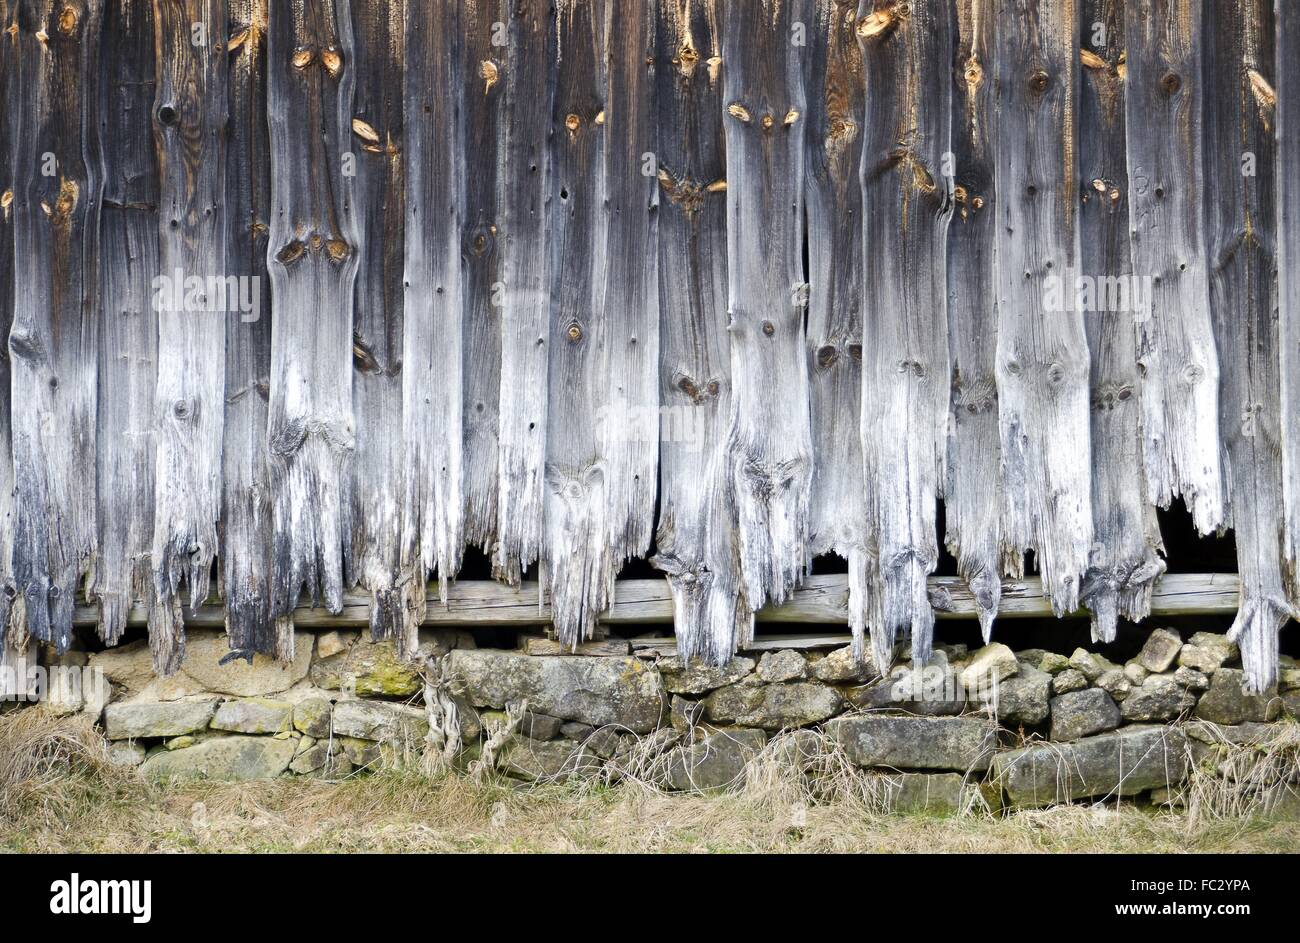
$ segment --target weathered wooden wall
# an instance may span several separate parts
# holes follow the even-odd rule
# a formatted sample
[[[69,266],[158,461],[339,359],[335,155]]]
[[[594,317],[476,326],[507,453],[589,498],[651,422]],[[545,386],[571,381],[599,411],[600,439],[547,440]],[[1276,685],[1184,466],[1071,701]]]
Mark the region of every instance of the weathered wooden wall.
[[[111,644],[135,612],[147,612],[157,667],[171,671],[183,653],[183,603],[200,610],[215,570],[233,648],[289,656],[301,594],[340,613],[364,590],[372,631],[409,647],[433,576],[445,601],[468,546],[483,548],[498,579],[516,586],[535,564],[561,641],[580,642],[616,600],[623,563],[649,553],[667,577],[681,652],[722,662],[751,637],[757,610],[793,598],[819,553],[847,558],[850,623],[859,656],[885,661],[902,636],[925,658],[936,614],[933,578],[944,539],[988,637],[1002,603],[1003,580],[1036,566],[1057,615],[1087,606],[1100,640],[1149,613],[1163,549],[1154,511],[1180,497],[1201,532],[1234,529],[1243,597],[1235,630],[1252,683],[1265,688],[1276,674],[1278,629],[1300,603],[1300,431],[1295,373],[1300,367],[1300,15],[1284,0],[1048,0],[270,0],[0,0],[0,316],[10,337],[0,384],[0,620],[14,639],[69,643],[79,591]]]

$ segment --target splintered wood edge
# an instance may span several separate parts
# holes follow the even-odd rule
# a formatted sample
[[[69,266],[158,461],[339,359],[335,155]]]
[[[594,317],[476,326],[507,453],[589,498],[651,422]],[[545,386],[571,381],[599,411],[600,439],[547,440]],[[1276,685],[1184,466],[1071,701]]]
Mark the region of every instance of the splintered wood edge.
[[[450,584],[446,606],[439,600],[435,585],[430,588],[424,626],[535,626],[550,624],[550,604],[540,603],[538,583],[528,581],[515,588],[484,579]],[[1150,616],[1233,614],[1238,609],[1239,577],[1235,573],[1169,574],[1155,581]],[[786,603],[761,609],[756,615],[759,622],[797,624],[846,624],[848,588],[845,574],[809,577]],[[599,619],[606,624],[672,624],[673,602],[666,579],[631,579],[617,581],[614,605]],[[305,631],[369,625],[370,595],[349,592],[341,612],[335,615],[304,601],[293,611],[294,626]],[[1003,582],[999,619],[1052,617],[1051,601],[1044,596],[1040,578]],[[939,619],[976,618],[977,612],[972,596],[959,577],[943,576],[929,578],[930,597]],[[224,628],[225,608],[215,599],[184,615],[187,626]],[[73,622],[78,625],[97,625],[97,606],[78,605]],[[136,602],[127,620],[130,625],[147,625],[147,608]]]

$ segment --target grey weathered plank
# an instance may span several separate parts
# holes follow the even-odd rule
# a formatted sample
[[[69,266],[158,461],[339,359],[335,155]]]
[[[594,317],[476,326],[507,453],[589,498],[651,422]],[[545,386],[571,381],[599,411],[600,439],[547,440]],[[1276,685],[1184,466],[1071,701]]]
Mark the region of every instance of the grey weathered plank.
[[[609,312],[601,305],[608,249],[604,207],[607,193],[604,161],[606,85],[604,0],[565,0],[557,9],[553,66],[557,71],[549,134],[546,247],[550,304],[548,410],[544,506],[543,571],[554,614],[557,637],[567,646],[589,637],[612,592],[616,562],[609,542],[612,480],[620,473],[603,453],[597,418],[610,397],[603,353],[609,340]]]
[[[863,334],[863,227],[860,165],[863,145],[864,97],[863,56],[855,33],[857,0],[818,0],[815,24],[809,24],[811,60],[806,137],[805,195],[807,212],[808,296],[807,339],[812,446],[816,464],[812,482],[809,516],[809,551],[812,556],[833,552],[846,559],[855,588],[850,621],[861,653],[869,605],[866,597],[869,543],[861,434]]]
[[[15,222],[13,210],[13,145],[16,122],[15,106],[17,98],[16,42],[11,40],[10,27],[16,25],[18,0],[0,0],[0,75],[0,140],[5,142],[0,148],[0,336],[8,338],[14,314],[14,242]],[[13,574],[14,482],[12,442],[11,375],[9,351],[6,345],[0,352],[0,658],[14,654],[15,641],[26,642],[26,628]]]
[[[864,0],[856,29],[862,49],[866,87],[865,135],[861,167],[865,261],[865,305],[872,315],[865,320],[861,428],[869,518],[876,554],[868,575],[872,658],[881,672],[888,670],[897,636],[910,634],[914,661],[922,665],[930,656],[933,616],[926,590],[926,578],[938,564],[937,503],[944,477],[949,393],[949,357],[946,308],[946,235],[953,206],[953,180],[943,167],[950,152],[952,35],[950,9],[936,0],[901,5]]]
[[[1139,379],[1132,294],[1125,305],[1122,293],[1111,291],[1110,285],[1132,284],[1133,270],[1128,230],[1130,182],[1127,175],[1123,75],[1125,0],[1084,0],[1081,6],[1082,78],[1079,103],[1080,239],[1080,288],[1093,287],[1096,309],[1085,312],[1091,367],[1090,396],[1093,467],[1092,490],[1094,540],[1080,597],[1093,614],[1092,633],[1095,641],[1113,642],[1119,617],[1139,622],[1148,614],[1152,581],[1166,568],[1156,549],[1160,546],[1158,527],[1148,496],[1141,447]]]
[[[503,100],[507,82],[505,36],[499,35],[495,24],[507,23],[508,0],[481,0],[463,7],[461,33],[467,51],[460,63],[466,166],[474,168],[466,178],[462,266],[464,327],[463,457],[464,529],[466,541],[492,553],[497,537],[500,402],[502,349],[502,298],[498,289],[501,258],[499,239]]]
[[[1225,524],[1234,528],[1243,602],[1228,636],[1239,643],[1248,684],[1257,691],[1270,687],[1277,677],[1279,628],[1294,611],[1285,594],[1281,565],[1282,549],[1281,387],[1275,273],[1275,256],[1274,23],[1266,0],[1213,0],[1214,29],[1206,33],[1204,78],[1206,83],[1205,150],[1210,296],[1221,368],[1220,431],[1225,472]]]
[[[661,497],[654,564],[665,572],[673,600],[677,636],[683,653],[716,664],[734,653],[737,634],[748,634],[752,616],[741,599],[725,458],[725,431],[732,392],[727,324],[726,191],[721,70],[721,25],[717,4],[698,0],[659,0],[656,44],[657,173],[660,189],[659,248],[661,438],[659,480]]]
[[[1278,102],[1276,111],[1278,228],[1277,253],[1279,288],[1279,314],[1282,424],[1281,428],[1284,496],[1284,555],[1288,594],[1294,603],[1300,595],[1300,421],[1300,331],[1300,6],[1283,0],[1277,0],[1276,83]]]
[[[658,196],[654,153],[657,124],[654,103],[657,0],[604,3],[604,59],[608,64],[603,140],[607,260],[601,304],[606,314],[604,361],[608,387],[598,418],[602,453],[608,465],[609,537],[613,567],[647,553],[653,532],[660,430],[658,402],[659,390]]]
[[[270,467],[267,445],[271,349],[272,301],[267,271],[271,179],[268,129],[265,120],[267,88],[267,0],[229,0],[230,28],[228,74],[229,107],[227,169],[227,257],[231,272],[255,280],[259,305],[255,317],[238,312],[227,313],[221,572],[226,611],[225,625],[232,649],[257,651],[286,658],[292,648],[291,618],[272,619],[272,521]]]
[[[349,0],[294,0],[269,5],[267,69],[272,184],[268,267],[274,301],[268,435],[271,464],[273,520],[273,616],[287,616],[303,587],[333,611],[342,606],[344,555],[351,552],[346,491],[355,438],[351,399],[354,280],[360,256],[352,179],[342,170],[343,153],[352,147],[352,112],[355,65]]]
[[[813,470],[804,325],[806,282],[802,259],[804,131],[807,123],[804,81],[806,47],[794,44],[795,24],[812,24],[814,9],[809,0],[757,0],[725,4],[721,66],[726,144],[728,293],[732,396],[727,437],[727,473],[736,508],[739,560],[746,605],[752,609],[787,598],[801,579],[807,563],[808,493]]]
[[[159,264],[161,296],[158,305],[158,357],[154,420],[156,449],[153,555],[155,589],[159,602],[150,637],[157,669],[167,673],[179,666],[184,650],[183,626],[178,616],[182,584],[189,583],[191,606],[200,603],[209,593],[211,565],[217,551],[217,524],[220,517],[227,309],[230,296],[224,213],[227,100],[224,8],[212,0],[155,1],[157,83],[154,104],[154,126],[159,173]]]
[[[1081,578],[1087,566],[1092,537],[1088,394],[1089,358],[1082,314],[1052,300],[1049,290],[1072,278],[1079,261],[1077,149],[1078,6],[1075,1],[999,0],[996,54],[999,119],[996,179],[999,206],[996,244],[998,324],[997,374],[1008,544],[1020,552],[1031,549],[1060,613],[1076,609]]]
[[[463,287],[461,243],[464,207],[464,176],[456,172],[464,158],[463,117],[458,102],[476,90],[464,84],[458,60],[463,46],[444,38],[460,34],[459,16],[452,6],[412,4],[407,5],[404,99],[407,192],[405,254],[404,414],[406,451],[403,562],[405,584],[414,594],[407,602],[409,612],[403,646],[412,644],[425,599],[419,590],[430,572],[437,570],[442,591],[459,568],[463,549],[462,443]]]
[[[437,604],[437,587],[427,587],[429,598],[423,624],[478,626],[545,626],[551,622],[551,609],[535,580],[513,587],[490,581],[461,581],[450,586],[446,607]],[[1152,597],[1152,616],[1228,614],[1237,610],[1240,580],[1236,574],[1168,574],[1156,579]],[[846,625],[849,611],[849,587],[845,575],[810,576],[785,603],[764,608],[755,617],[762,623]],[[604,623],[621,625],[672,624],[676,607],[671,588],[664,580],[618,580],[615,601],[599,617]],[[342,610],[333,615],[303,599],[294,613],[295,624],[302,630],[368,626],[372,599],[364,593],[346,593]],[[1003,607],[999,615],[1006,618],[1043,618],[1053,615],[1052,601],[1044,594],[1040,577],[1005,581],[1001,589]],[[939,620],[977,618],[982,609],[962,577],[942,576],[929,578],[929,592]],[[186,618],[187,624],[219,628],[223,623],[223,608],[214,600]],[[98,614],[92,605],[76,609],[76,624],[94,625]],[[129,615],[130,624],[143,624],[148,613],[138,604]],[[839,645],[848,643],[851,637],[845,632]],[[680,636],[673,644],[684,653]]]
[[[997,317],[994,254],[998,205],[995,183],[994,151],[997,145],[994,46],[997,24],[994,0],[959,0],[954,38],[952,148],[955,164],[953,213],[948,232],[948,330],[951,365],[951,396],[945,501],[946,543],[980,607],[982,632],[988,640],[998,610],[1002,571],[1019,578],[1022,568],[1020,554],[1006,545],[1003,524],[1005,500],[1002,478],[996,370]]]
[[[509,0],[504,75],[503,151],[500,164],[501,234],[501,313],[502,335],[499,410],[498,538],[493,560],[494,576],[517,584],[524,570],[538,558],[541,542],[544,467],[547,437],[548,317],[549,313],[545,235],[548,165],[547,140],[555,75],[549,65],[551,26],[546,5],[526,0]]]
[[[133,599],[154,597],[151,560],[154,525],[154,399],[156,383],[158,322],[153,289],[159,263],[159,177],[153,142],[152,109],[156,82],[152,0],[110,0],[105,8],[98,115],[103,128],[104,186],[101,219],[97,450],[98,553],[87,591],[99,599],[101,640],[110,645],[120,640]]]
[[[1206,105],[1201,48],[1203,0],[1128,0],[1124,17],[1127,51],[1125,96],[1133,272],[1152,279],[1150,292],[1144,294],[1137,321],[1141,390],[1144,459],[1151,498],[1163,507],[1180,494],[1202,534],[1212,532],[1223,520],[1223,492],[1219,445],[1219,365],[1210,313],[1202,213],[1205,175],[1202,153],[1202,114]]]
[[[98,126],[90,117],[95,104],[102,5],[98,0],[72,5],[51,0],[27,0],[18,4],[16,22],[6,41],[12,43],[7,110],[11,111],[13,196],[14,282],[14,313],[10,339],[15,517],[13,543],[14,576],[25,600],[27,622],[33,637],[65,649],[70,643],[75,592],[96,548],[95,439],[96,424],[98,225],[102,184]]]
[[[350,585],[366,587],[376,599],[370,630],[375,637],[398,637],[403,624],[400,567],[405,450],[403,404],[403,331],[404,214],[397,209],[404,203],[403,106],[403,3],[386,0],[353,0],[352,10],[355,56],[354,104],[348,152],[352,155],[352,195],[360,240],[353,329],[352,394],[356,425],[356,449],[349,492],[352,540]]]

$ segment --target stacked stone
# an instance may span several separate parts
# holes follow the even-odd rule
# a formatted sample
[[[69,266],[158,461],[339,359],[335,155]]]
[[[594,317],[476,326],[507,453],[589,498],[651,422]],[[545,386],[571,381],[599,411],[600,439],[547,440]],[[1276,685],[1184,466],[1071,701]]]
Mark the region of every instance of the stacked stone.
[[[526,652],[476,648],[469,634],[430,630],[421,636],[421,654],[445,660],[464,748],[457,762],[463,768],[479,756],[482,741],[498,730],[509,731],[494,758],[498,769],[523,780],[557,779],[628,767],[635,755],[660,756],[653,779],[671,789],[713,789],[741,782],[747,765],[779,731],[809,731],[808,750],[834,742],[855,765],[887,775],[897,807],[949,811],[971,800],[973,792],[991,806],[1035,807],[1090,797],[1152,795],[1165,799],[1194,763],[1213,755],[1216,746],[1258,737],[1258,726],[1300,714],[1300,668],[1284,656],[1277,692],[1247,695],[1237,648],[1222,635],[1199,631],[1185,641],[1172,630],[1156,629],[1136,657],[1121,666],[1081,647],[1069,655],[1039,649],[1016,652],[998,642],[971,652],[961,645],[940,646],[922,671],[904,661],[886,677],[854,662],[847,647],[828,652],[781,649],[737,657],[723,668],[684,663],[674,656],[531,655]],[[289,773],[332,778],[407,763],[418,757],[429,727],[422,700],[424,681],[415,667],[398,659],[390,643],[375,643],[356,631],[298,634],[296,661],[284,666],[260,658],[220,665],[225,639],[194,633],[182,671],[169,680],[154,677],[142,646],[93,654],[88,659],[113,682],[113,697],[101,716],[115,755],[153,778],[250,779]]]

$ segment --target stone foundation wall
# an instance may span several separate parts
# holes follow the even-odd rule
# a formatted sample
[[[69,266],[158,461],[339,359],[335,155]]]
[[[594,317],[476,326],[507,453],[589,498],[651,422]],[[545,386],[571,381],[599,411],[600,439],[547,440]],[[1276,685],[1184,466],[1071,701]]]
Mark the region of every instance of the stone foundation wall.
[[[98,669],[111,685],[100,693],[50,702],[46,709],[87,711],[99,718],[115,759],[154,779],[251,779],[289,774],[334,778],[418,761],[428,743],[449,751],[459,769],[473,768],[491,738],[487,761],[509,777],[538,780],[616,771],[636,757],[640,774],[671,790],[721,788],[741,781],[748,761],[776,747],[797,759],[832,749],[860,768],[885,773],[896,807],[950,812],[975,798],[991,807],[1035,807],[1090,797],[1146,795],[1156,802],[1169,802],[1193,766],[1213,768],[1225,746],[1292,732],[1300,710],[1300,668],[1284,657],[1279,687],[1265,695],[1246,693],[1237,648],[1222,635],[1200,632],[1186,638],[1159,628],[1130,662],[1117,666],[1094,652],[1014,651],[998,643],[970,652],[963,646],[939,646],[931,664],[919,671],[904,662],[886,677],[854,662],[848,648],[824,651],[775,650],[737,657],[726,668],[693,667],[660,655],[543,655],[478,647],[469,633],[430,629],[421,636],[422,667],[398,660],[390,643],[375,643],[360,632],[298,633],[293,664],[230,659],[223,634],[192,632],[182,670],[169,680],[154,676],[144,643],[68,659]],[[456,732],[441,730],[454,713]]]

